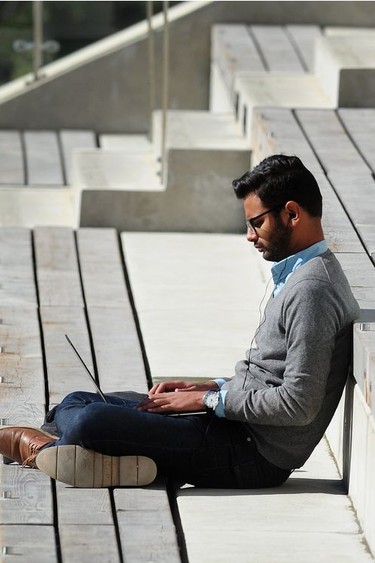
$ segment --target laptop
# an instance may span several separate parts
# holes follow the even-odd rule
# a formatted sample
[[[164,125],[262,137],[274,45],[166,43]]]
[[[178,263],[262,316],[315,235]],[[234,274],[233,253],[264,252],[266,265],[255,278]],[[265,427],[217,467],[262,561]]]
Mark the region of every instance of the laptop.
[[[81,356],[76,348],[67,334],[65,334],[65,337],[68,342],[81,362],[92,381],[99,395],[100,395],[104,402],[108,403],[108,402],[105,396],[95,378],[91,372]]]
[[[84,367],[86,372],[89,376],[97,391],[99,395],[100,395],[104,402],[109,403],[105,396],[95,378],[91,372],[83,359],[76,348],[67,334],[65,334],[65,337]],[[177,417],[207,414],[207,411],[197,411],[199,412],[194,412],[172,413],[168,413],[167,416]]]

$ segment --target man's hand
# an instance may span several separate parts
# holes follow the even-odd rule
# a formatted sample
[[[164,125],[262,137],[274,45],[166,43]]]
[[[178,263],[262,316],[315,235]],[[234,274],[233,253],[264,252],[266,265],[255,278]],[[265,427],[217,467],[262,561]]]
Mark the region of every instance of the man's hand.
[[[144,399],[137,407],[138,410],[145,411],[152,413],[174,413],[195,412],[204,410],[203,397],[205,394],[205,390],[200,391],[191,391],[184,393],[179,392],[149,393],[148,398]]]
[[[199,391],[218,390],[217,384],[213,381],[209,381],[202,383],[193,383],[186,381],[167,381],[169,382],[164,382],[154,385],[149,392],[149,396],[155,394],[172,392],[187,391]]]

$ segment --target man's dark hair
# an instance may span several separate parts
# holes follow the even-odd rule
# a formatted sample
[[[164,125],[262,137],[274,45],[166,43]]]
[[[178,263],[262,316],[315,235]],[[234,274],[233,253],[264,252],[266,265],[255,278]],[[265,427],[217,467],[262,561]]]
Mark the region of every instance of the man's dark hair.
[[[306,168],[297,156],[273,155],[265,159],[252,169],[233,181],[232,185],[238,199],[245,199],[250,193],[255,193],[266,207],[270,208],[283,205],[288,201],[293,200],[303,207],[312,217],[322,217],[322,196],[318,185],[312,173]]]

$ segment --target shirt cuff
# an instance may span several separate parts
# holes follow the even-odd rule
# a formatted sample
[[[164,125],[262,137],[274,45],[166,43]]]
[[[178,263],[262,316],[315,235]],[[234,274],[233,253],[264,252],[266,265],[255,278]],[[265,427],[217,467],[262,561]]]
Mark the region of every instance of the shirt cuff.
[[[220,390],[221,388],[224,384],[225,382],[226,384],[226,379],[218,378],[213,380],[218,386]]]
[[[225,418],[225,397],[228,391],[224,390],[219,392],[219,402],[214,411],[215,415],[221,418]]]

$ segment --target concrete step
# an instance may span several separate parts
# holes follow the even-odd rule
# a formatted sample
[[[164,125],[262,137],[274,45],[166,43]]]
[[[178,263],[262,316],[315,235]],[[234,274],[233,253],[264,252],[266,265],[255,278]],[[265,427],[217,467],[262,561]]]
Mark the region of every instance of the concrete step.
[[[184,378],[205,379],[213,377],[226,377],[232,374],[235,362],[242,357],[259,322],[259,305],[270,278],[270,264],[264,261],[259,253],[246,241],[244,228],[244,235],[161,233],[122,233],[122,242],[136,306],[147,351],[147,356],[154,381]]]
[[[261,25],[248,26],[239,24],[222,24],[213,26],[211,38],[210,110],[214,112],[223,111],[233,111],[237,103],[236,93],[234,89],[236,77],[256,73],[273,73],[302,74],[313,70],[314,51],[315,41],[322,33],[321,28],[315,25],[291,25],[283,26],[269,25],[265,26]]]
[[[156,191],[162,189],[159,173],[160,166],[151,146],[149,151],[137,150],[134,146],[131,150],[125,149],[105,149],[83,150],[75,154],[73,160],[73,190],[87,189],[145,191]]]
[[[168,178],[179,176],[196,165],[199,151],[210,151],[213,156],[216,152],[216,158],[220,162],[224,150],[235,160],[245,152],[250,150],[250,144],[245,138],[238,123],[234,119],[233,114],[229,113],[218,114],[207,111],[179,111],[169,110],[167,116],[165,168],[164,178],[167,178],[166,187],[168,188],[169,182]],[[156,152],[161,155],[162,123],[162,112],[157,110],[153,114],[153,140]],[[176,162],[172,153],[184,151],[184,162],[182,168],[175,168]],[[213,169],[208,167],[205,173],[209,176]],[[215,166],[215,162],[211,162],[210,167]]]
[[[307,563],[339,561],[349,563],[363,563],[374,561],[364,543],[363,533],[357,522],[354,512],[324,438],[311,457],[302,469],[296,470],[283,487],[251,491],[227,490],[223,491],[188,488],[182,489],[177,500],[190,563],[225,563],[230,560],[246,563],[250,561],[265,563],[299,563],[303,561]]]
[[[346,130],[350,136],[365,161],[371,169],[374,174],[375,172],[375,158],[374,149],[375,127],[375,109],[371,108],[367,108],[363,109],[359,108],[340,108],[337,113],[339,117],[342,121]]]
[[[84,148],[96,146],[96,137],[94,131],[80,130],[64,130],[56,131],[51,130],[35,131],[28,131],[4,130],[0,131],[0,226],[11,226],[20,225],[30,227],[41,225],[76,226],[71,190],[67,186],[71,184],[72,178],[72,162],[75,152]]]
[[[276,107],[299,108],[333,108],[334,106],[326,92],[323,90],[317,78],[311,74],[292,75],[275,73],[261,74],[255,73],[251,74],[240,74],[235,78],[234,89],[237,98],[238,120],[241,124],[247,139],[251,142],[253,115],[253,109],[257,107]]]
[[[70,188],[64,187],[57,188],[37,187],[17,187],[11,185],[0,187],[0,227],[22,226],[31,228],[40,225],[73,226],[75,225],[72,196]]]
[[[12,130],[0,130],[0,185],[48,187],[54,186],[59,187],[71,184],[71,170],[73,154],[76,150],[96,147],[96,139],[94,131],[82,130],[62,130],[58,131],[48,130],[28,130],[24,131]]]
[[[167,118],[167,149],[215,150],[240,150],[249,149],[249,143],[245,140],[240,127],[235,121],[231,113],[218,114],[207,111],[179,111],[169,110]],[[153,139],[156,150],[160,152],[160,146],[162,122],[162,111],[155,111],[153,114]]]
[[[337,116],[336,112],[332,110],[318,109],[313,108],[311,109],[302,109],[296,110],[296,117],[304,133],[309,140],[313,149],[327,173],[337,172],[351,170],[358,174],[369,174],[370,170],[350,138]]]
[[[251,143],[252,149],[252,166],[271,154],[294,154],[298,155],[307,167],[314,173],[322,173],[322,169],[312,149],[298,124],[292,111],[286,108],[277,108],[264,107],[254,109]]]
[[[317,40],[316,47],[315,72],[332,101],[338,107],[373,107],[374,101],[373,96],[375,80],[375,32],[352,32],[343,35],[331,34]]]
[[[166,156],[162,186],[159,174],[160,166],[162,116],[160,111],[155,111],[153,121],[153,143],[139,136],[124,136],[120,138],[104,138],[104,145],[118,148],[89,151],[80,151],[74,158],[74,185],[76,206],[80,208],[80,226],[112,226],[119,229],[152,230],[213,231],[238,232],[242,225],[240,221],[240,207],[233,197],[230,187],[232,180],[249,167],[250,159],[249,143],[241,132],[239,126],[230,114],[219,115],[204,111],[169,111],[167,119]],[[222,203],[222,211],[209,215],[210,200],[214,196],[217,204]]]
[[[144,153],[135,155],[128,153],[122,157],[120,153],[111,155],[117,159],[117,168],[122,165],[121,158],[130,165],[120,177],[121,183],[118,189],[112,189],[108,181],[108,177],[104,177],[105,182],[99,184],[88,166],[87,177],[95,183],[94,187],[77,188],[77,203],[81,197],[79,225],[84,226],[109,226],[122,230],[149,231],[216,232],[244,232],[242,205],[234,197],[231,185],[233,179],[249,168],[250,158],[250,150],[192,149],[169,149],[168,154],[168,168],[165,189],[155,183],[155,189],[150,189],[150,185],[140,184],[139,179],[143,176],[142,166],[145,167]],[[128,172],[135,175],[134,182],[138,189],[126,189],[126,176]],[[92,160],[91,166],[96,167],[98,161]]]
[[[120,150],[130,152],[150,152],[152,149],[149,138],[145,135],[140,135],[134,134],[130,135],[122,134],[101,134],[98,136],[99,140],[99,146],[104,150]]]
[[[266,284],[270,276],[269,266],[242,235],[224,235],[141,233],[124,232],[121,236],[126,262],[153,380],[157,382],[181,378],[196,381],[213,377],[231,376],[234,364],[243,354],[259,322],[258,304],[271,288]],[[344,561],[348,563],[362,563],[374,561],[366,547],[362,531],[325,439],[323,439],[304,467],[295,471],[289,481],[282,487],[256,491],[197,489],[188,486],[180,490],[177,501],[190,563],[235,561],[286,562]],[[371,496],[374,480],[370,471],[366,476]],[[370,427],[363,435],[374,444],[374,434]],[[361,496],[364,491],[353,484],[353,493]],[[360,465],[352,465],[359,479]],[[360,436],[365,419],[355,432]],[[342,443],[341,426],[338,430]],[[356,448],[361,447],[357,437]]]

